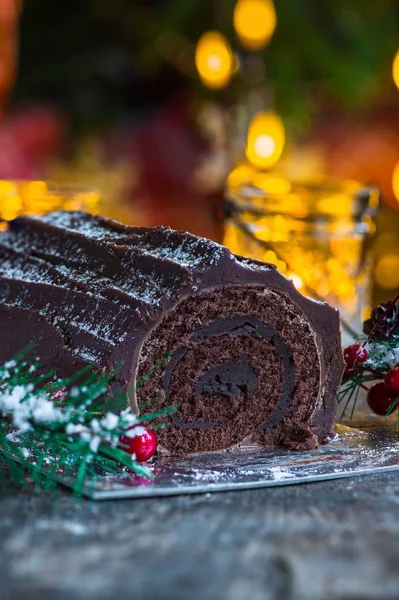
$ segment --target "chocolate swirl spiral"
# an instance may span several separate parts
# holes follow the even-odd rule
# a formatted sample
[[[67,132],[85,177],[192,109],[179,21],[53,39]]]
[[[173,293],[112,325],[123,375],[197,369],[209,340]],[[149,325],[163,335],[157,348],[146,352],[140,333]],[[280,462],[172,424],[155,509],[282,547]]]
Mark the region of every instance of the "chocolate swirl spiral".
[[[171,405],[178,406],[177,412],[170,417],[167,429],[160,432],[161,443],[167,448],[179,453],[226,448],[239,443],[249,436],[257,440],[278,443],[287,427],[298,432],[296,413],[309,418],[316,408],[319,395],[320,364],[315,337],[308,323],[294,306],[275,292],[255,287],[239,287],[205,293],[183,301],[148,338],[146,345],[152,349],[145,360],[152,363],[166,349],[171,350],[171,355],[162,373],[140,390],[139,400],[154,394],[160,394],[159,408]],[[307,443],[315,442],[310,429],[305,436]],[[304,435],[303,429],[299,426],[299,435]],[[141,369],[147,369],[143,362]]]

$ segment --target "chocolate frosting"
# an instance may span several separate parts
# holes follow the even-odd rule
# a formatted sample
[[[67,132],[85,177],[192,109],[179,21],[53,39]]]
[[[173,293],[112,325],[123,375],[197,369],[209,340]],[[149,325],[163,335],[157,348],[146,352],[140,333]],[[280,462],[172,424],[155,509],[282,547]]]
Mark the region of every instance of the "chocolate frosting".
[[[331,433],[336,407],[335,396],[342,376],[343,364],[341,353],[338,312],[326,304],[311,300],[298,293],[292,282],[279,273],[273,265],[235,255],[226,248],[212,241],[165,227],[149,228],[129,227],[102,217],[79,212],[64,212],[60,211],[41,217],[25,216],[10,222],[8,230],[0,235],[0,325],[2,333],[0,360],[8,360],[25,345],[33,341],[38,353],[62,376],[69,376],[87,363],[102,371],[111,372],[123,361],[123,366],[116,372],[114,384],[128,391],[136,411],[134,389],[138,364],[143,346],[149,335],[172,309],[176,309],[185,298],[223,288],[242,286],[254,286],[272,289],[287,298],[308,320],[315,337],[320,361],[320,379],[319,400],[313,415],[314,428],[321,441]],[[290,350],[279,333],[253,316],[240,315],[236,317],[205,324],[190,343],[200,342],[201,336],[209,337],[227,332],[231,337],[255,334],[271,342],[281,359],[285,369],[284,390],[276,411],[265,427],[272,427],[281,419],[290,396],[294,379]],[[199,377],[196,384],[203,394],[220,394],[234,399],[241,388],[250,397],[256,383],[256,375],[251,366],[250,356],[237,361],[216,365]],[[184,345],[174,351],[169,365],[184,355]],[[168,388],[167,367],[164,382],[166,393]]]

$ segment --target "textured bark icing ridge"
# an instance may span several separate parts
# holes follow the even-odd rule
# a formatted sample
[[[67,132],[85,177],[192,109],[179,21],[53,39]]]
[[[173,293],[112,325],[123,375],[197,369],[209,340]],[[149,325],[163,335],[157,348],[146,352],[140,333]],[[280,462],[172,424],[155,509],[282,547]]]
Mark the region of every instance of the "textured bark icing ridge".
[[[299,294],[291,283],[270,265],[234,255],[225,248],[209,240],[164,227],[146,228],[128,227],[101,217],[78,212],[58,212],[42,217],[23,217],[16,219],[0,237],[0,324],[2,335],[0,359],[7,360],[29,342],[33,342],[45,363],[55,368],[60,376],[67,376],[88,363],[102,371],[112,371],[122,360],[124,365],[116,374],[114,384],[130,393],[133,408],[137,408],[134,390],[135,381],[165,351],[172,352],[168,364],[139,393],[139,402],[154,392],[160,396],[159,403],[179,403],[179,408],[168,429],[161,433],[162,442],[169,450],[181,452],[228,447],[251,435],[266,445],[282,443],[290,447],[313,447],[330,436],[335,412],[335,396],[343,370],[337,312],[325,304],[313,302]]]

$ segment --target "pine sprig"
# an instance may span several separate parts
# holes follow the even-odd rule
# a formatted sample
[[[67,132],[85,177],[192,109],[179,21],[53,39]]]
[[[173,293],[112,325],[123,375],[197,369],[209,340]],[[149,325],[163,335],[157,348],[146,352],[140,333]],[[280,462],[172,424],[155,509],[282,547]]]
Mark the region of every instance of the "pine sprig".
[[[25,485],[28,475],[37,488],[51,488],[61,479],[71,479],[75,495],[81,496],[84,488],[89,482],[93,483],[99,475],[120,473],[127,470],[143,477],[152,477],[149,467],[139,463],[120,446],[120,436],[135,425],[164,417],[175,411],[174,407],[137,417],[128,407],[128,400],[125,394],[110,396],[108,385],[113,375],[99,375],[87,369],[68,379],[54,381],[54,372],[44,372],[38,361],[31,361],[26,353],[22,353],[13,360],[0,367],[0,456],[14,484]],[[0,484],[5,485],[5,473],[0,462]],[[159,367],[162,361],[153,370]]]

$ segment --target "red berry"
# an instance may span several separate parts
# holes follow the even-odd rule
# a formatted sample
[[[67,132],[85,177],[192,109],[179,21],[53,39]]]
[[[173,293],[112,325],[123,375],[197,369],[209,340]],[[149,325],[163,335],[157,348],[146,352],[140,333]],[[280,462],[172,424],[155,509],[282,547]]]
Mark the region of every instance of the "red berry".
[[[136,455],[136,460],[139,462],[144,462],[150,459],[156,453],[157,447],[157,439],[153,430],[144,427],[140,425],[136,425],[130,429],[127,434],[120,437],[120,444],[127,453]]]
[[[393,394],[388,390],[383,382],[379,382],[372,386],[368,393],[367,398],[367,402],[372,411],[378,415],[386,416],[388,410],[395,400],[395,394]]]
[[[364,363],[368,357],[368,353],[366,349],[360,346],[360,344],[354,344],[345,348],[343,353],[345,362],[347,367],[351,368],[355,365],[359,363]]]
[[[399,366],[396,366],[389,370],[387,374],[385,376],[384,381],[387,388],[390,392],[395,394],[399,394]]]
[[[66,388],[62,387],[61,388],[55,389],[50,390],[46,392],[46,395],[53,401],[58,401],[63,399],[67,392]],[[53,384],[48,383],[43,387],[48,387],[52,385]]]

